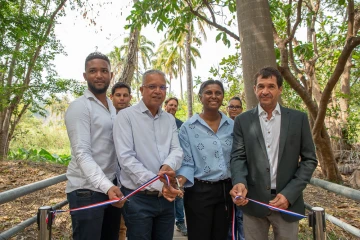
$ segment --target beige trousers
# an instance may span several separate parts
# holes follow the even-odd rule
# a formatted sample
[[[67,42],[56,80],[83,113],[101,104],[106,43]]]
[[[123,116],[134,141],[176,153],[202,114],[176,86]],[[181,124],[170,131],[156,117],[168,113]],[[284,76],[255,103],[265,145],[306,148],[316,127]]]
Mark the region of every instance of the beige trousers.
[[[124,222],[123,214],[121,214],[120,230],[119,231],[119,240],[126,240],[126,233],[127,229],[125,225],[125,220]]]
[[[244,213],[243,218],[243,223],[245,238],[247,240],[268,240],[268,234],[270,225],[272,226],[274,234],[274,240],[294,240],[298,239],[298,229],[299,223],[298,221],[294,222],[287,222],[282,218],[280,213],[275,211],[271,211],[271,214],[263,218],[259,218],[248,215]]]

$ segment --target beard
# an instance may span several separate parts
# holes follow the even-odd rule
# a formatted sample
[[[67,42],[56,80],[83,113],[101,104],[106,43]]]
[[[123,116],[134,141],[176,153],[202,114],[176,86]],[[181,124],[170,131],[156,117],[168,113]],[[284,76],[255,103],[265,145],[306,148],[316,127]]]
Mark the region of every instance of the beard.
[[[101,94],[106,92],[109,86],[109,83],[104,85],[104,87],[100,88],[96,88],[95,85],[94,85],[89,82],[86,83],[88,83],[88,87],[91,92],[95,94]]]

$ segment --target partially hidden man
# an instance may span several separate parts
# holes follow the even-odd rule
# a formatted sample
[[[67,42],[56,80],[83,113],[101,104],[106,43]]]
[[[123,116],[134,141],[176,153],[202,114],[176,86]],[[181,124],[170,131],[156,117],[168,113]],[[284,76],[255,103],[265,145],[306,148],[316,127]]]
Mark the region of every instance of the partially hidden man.
[[[106,55],[96,52],[89,54],[85,61],[85,71],[82,75],[87,82],[88,88],[81,97],[72,102],[66,112],[65,117],[65,122],[71,146],[71,159],[66,174],[68,180],[67,182],[66,191],[70,209],[81,207],[111,199],[120,198],[123,196],[120,190],[116,185],[117,181],[115,176],[116,172],[117,162],[116,154],[112,135],[113,121],[116,115],[116,111],[111,101],[105,96],[112,76],[110,69],[110,62]],[[120,214],[123,203],[120,202],[113,205],[109,205],[96,208],[72,212],[71,214],[73,233],[73,239],[78,240],[84,240],[88,239],[99,240],[117,240],[118,236],[120,221]]]
[[[121,189],[125,196],[157,175],[162,176],[165,172],[174,180],[175,172],[181,165],[183,153],[179,143],[177,128],[174,117],[170,114],[162,110],[161,106],[165,99],[167,86],[164,73],[158,70],[148,70],[143,75],[142,85],[140,88],[142,98],[139,103],[135,105],[122,110],[118,114],[114,123],[114,141],[119,163],[121,168],[120,177],[122,187]],[[139,192],[130,198],[125,204],[123,208],[123,213],[127,230],[127,236],[129,240],[172,240],[173,236],[175,216],[174,215],[174,201],[176,196],[182,194],[182,192],[166,185],[158,180],[150,185],[144,190]]]
[[[233,146],[231,156],[231,171],[233,188],[230,192],[234,202],[244,213],[244,231],[246,240],[268,239],[269,226],[272,225],[275,239],[298,239],[298,228],[299,218],[281,213],[256,204],[245,199],[246,197],[269,204],[275,207],[292,211],[301,214],[305,212],[303,197],[302,193],[310,179],[317,163],[313,141],[306,113],[283,107],[277,103],[281,93],[283,80],[277,69],[269,67],[260,70],[255,76],[254,90],[259,103],[257,107],[242,114],[235,118]],[[236,196],[242,197],[235,200]]]

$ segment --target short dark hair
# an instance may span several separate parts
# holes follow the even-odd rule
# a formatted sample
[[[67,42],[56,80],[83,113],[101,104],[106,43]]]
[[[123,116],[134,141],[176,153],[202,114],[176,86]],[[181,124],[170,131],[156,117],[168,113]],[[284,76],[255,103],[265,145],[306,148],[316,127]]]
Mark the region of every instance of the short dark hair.
[[[109,65],[110,66],[111,66],[109,58],[104,54],[103,54],[100,52],[92,52],[94,53],[90,53],[86,58],[85,63],[85,69],[86,71],[86,66],[88,62],[94,59],[101,59],[106,61]]]
[[[131,89],[129,85],[123,82],[116,82],[113,86],[111,90],[111,94],[113,95],[115,94],[115,90],[118,88],[127,88],[130,95],[131,93]]]
[[[219,86],[220,86],[221,89],[223,94],[224,94],[224,88],[222,82],[218,80],[206,80],[208,81],[204,81],[201,85],[199,91],[198,96],[201,97],[201,93],[202,94],[205,87],[209,85],[216,84]]]
[[[254,78],[254,84],[256,87],[258,77],[260,77],[266,79],[270,78],[272,76],[276,77],[277,81],[278,88],[279,87],[281,87],[283,83],[283,79],[280,72],[275,68],[271,67],[264,67],[266,68],[262,68],[259,72],[255,74]]]
[[[240,102],[241,108],[242,106],[242,102],[240,98],[236,96],[232,97],[229,101],[229,102],[233,100],[236,100]]]
[[[165,107],[167,105],[169,101],[174,100],[176,101],[179,106],[179,104],[178,99],[175,97],[171,97],[167,99],[166,99],[164,103],[165,103]]]

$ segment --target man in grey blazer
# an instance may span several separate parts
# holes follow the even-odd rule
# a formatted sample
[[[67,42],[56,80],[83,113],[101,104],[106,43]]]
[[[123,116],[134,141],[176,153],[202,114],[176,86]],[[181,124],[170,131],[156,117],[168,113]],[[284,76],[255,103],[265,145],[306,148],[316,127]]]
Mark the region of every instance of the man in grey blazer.
[[[259,102],[257,107],[242,114],[235,118],[233,147],[231,155],[231,169],[233,188],[230,193],[234,202],[244,213],[244,231],[246,240],[268,239],[269,226],[272,225],[275,239],[297,239],[299,218],[278,212],[248,201],[246,197],[269,204],[276,207],[303,214],[305,210],[302,193],[310,179],[317,163],[314,145],[306,113],[279,106],[278,100],[282,90],[282,78],[277,69],[268,67],[260,70],[255,76],[254,90]],[[235,200],[236,196],[242,197]]]

